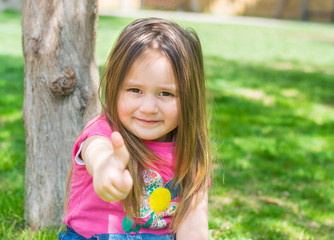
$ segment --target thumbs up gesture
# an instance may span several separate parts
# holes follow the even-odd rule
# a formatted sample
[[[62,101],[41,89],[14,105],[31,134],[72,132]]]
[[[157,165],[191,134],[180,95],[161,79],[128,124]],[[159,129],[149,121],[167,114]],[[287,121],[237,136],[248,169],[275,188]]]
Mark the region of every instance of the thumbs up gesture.
[[[127,197],[133,185],[133,180],[129,172],[126,168],[127,164],[128,164],[130,155],[124,143],[122,136],[117,132],[113,132],[111,135],[111,140],[101,136],[97,136],[89,137],[84,143],[82,154],[83,159],[86,164],[87,171],[92,175],[94,190],[101,199],[108,202],[113,202],[121,200]]]

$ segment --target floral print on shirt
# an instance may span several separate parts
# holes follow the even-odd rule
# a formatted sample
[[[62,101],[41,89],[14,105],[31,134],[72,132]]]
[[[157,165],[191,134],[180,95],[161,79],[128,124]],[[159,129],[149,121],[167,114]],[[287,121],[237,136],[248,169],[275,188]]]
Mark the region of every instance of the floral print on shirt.
[[[142,219],[150,217],[145,224],[137,224],[134,228],[130,228],[133,226],[133,222],[127,217],[124,218],[122,224],[124,232],[138,232],[141,227],[153,229],[160,229],[166,227],[166,221],[163,219],[166,217],[172,216],[175,212],[178,202],[174,201],[178,196],[179,189],[177,185],[173,183],[173,178],[169,181],[163,184],[163,179],[157,171],[153,170],[149,170],[149,172],[144,170],[143,175],[145,186],[143,193],[143,196],[141,200],[140,215]]]

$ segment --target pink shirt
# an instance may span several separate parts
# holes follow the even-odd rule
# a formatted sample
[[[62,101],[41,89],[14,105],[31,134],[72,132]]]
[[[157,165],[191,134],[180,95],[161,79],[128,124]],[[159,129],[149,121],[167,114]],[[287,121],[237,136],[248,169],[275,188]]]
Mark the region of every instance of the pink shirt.
[[[176,162],[174,155],[174,142],[158,142],[144,141],[145,145],[152,151],[167,162],[162,165],[158,165],[159,170],[155,169],[150,169],[150,173],[144,171],[143,176],[146,187],[143,192],[140,212],[142,225],[138,225],[130,223],[123,224],[127,219],[121,202],[106,202],[99,198],[93,188],[92,178],[82,161],[74,161],[73,177],[72,178],[69,205],[67,214],[62,221],[67,225],[72,228],[79,234],[86,238],[90,238],[93,234],[114,233],[122,233],[129,232],[130,228],[140,227],[138,233],[150,233],[160,235],[169,233],[168,226],[178,204],[177,189],[171,183],[173,179]],[[72,154],[73,160],[77,159],[76,157],[81,150],[80,147],[82,142],[87,138],[94,135],[99,135],[110,138],[112,131],[107,121],[105,116],[99,116],[89,122],[82,133],[75,142]]]

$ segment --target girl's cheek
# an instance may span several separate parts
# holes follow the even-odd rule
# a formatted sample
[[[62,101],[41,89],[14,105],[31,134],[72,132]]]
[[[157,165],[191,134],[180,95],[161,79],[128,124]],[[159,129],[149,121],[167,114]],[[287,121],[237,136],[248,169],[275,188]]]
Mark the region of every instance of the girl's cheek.
[[[126,107],[124,106],[126,106],[124,101],[125,101],[123,97],[121,95],[119,99],[118,98],[117,107],[117,113],[119,117],[122,117],[126,112]]]
[[[118,104],[118,114],[119,116],[123,116],[127,114],[128,110],[127,104],[124,102],[122,102]]]
[[[173,116],[174,118],[174,122],[175,120],[178,124],[180,121],[180,107],[178,101],[175,101],[174,103],[170,105],[167,109],[168,109],[168,113],[166,113],[170,116]]]

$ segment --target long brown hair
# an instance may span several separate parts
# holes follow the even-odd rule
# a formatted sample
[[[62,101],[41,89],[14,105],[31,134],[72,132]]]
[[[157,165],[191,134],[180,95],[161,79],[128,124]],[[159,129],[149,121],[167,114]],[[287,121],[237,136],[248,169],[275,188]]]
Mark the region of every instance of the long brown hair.
[[[208,186],[211,164],[211,159],[208,130],[206,106],[206,96],[202,50],[199,38],[195,31],[185,29],[175,23],[159,18],[147,18],[136,20],[129,24],[122,32],[118,38],[109,56],[104,69],[101,85],[104,90],[104,102],[103,111],[111,127],[118,130],[123,137],[130,156],[128,167],[134,181],[133,187],[127,198],[122,201],[126,212],[130,216],[139,217],[140,201],[144,184],[141,173],[149,165],[154,165],[154,161],[162,161],[144,145],[142,141],[123,126],[118,116],[117,109],[117,103],[123,83],[133,64],[147,49],[152,48],[160,50],[170,61],[178,86],[180,105],[180,121],[176,130],[175,151],[177,162],[175,178],[181,189],[182,193],[179,205],[173,218],[171,227],[175,232],[178,225],[189,212],[195,201],[195,205],[200,202],[203,198]]]
[[[180,102],[180,120],[176,136],[176,151],[177,163],[175,176],[182,189],[182,196],[176,212],[173,218],[172,227],[175,232],[178,225],[187,214],[191,208],[195,193],[197,194],[197,203],[201,200],[208,186],[211,158],[207,122],[205,85],[203,59],[200,41],[198,35],[192,30],[186,30],[176,24],[169,21],[157,18],[138,19],[129,24],[120,35],[108,59],[102,81],[105,86],[105,101],[104,111],[110,124],[118,130],[123,137],[131,157],[128,167],[133,179],[137,179],[131,192],[123,202],[127,215],[138,216],[141,195],[144,184],[140,175],[142,170],[146,168],[147,164],[152,164],[149,159],[156,159],[155,155],[147,148],[139,138],[124,128],[117,114],[117,102],[122,85],[127,74],[138,57],[148,48],[158,49],[170,60],[178,86]]]

